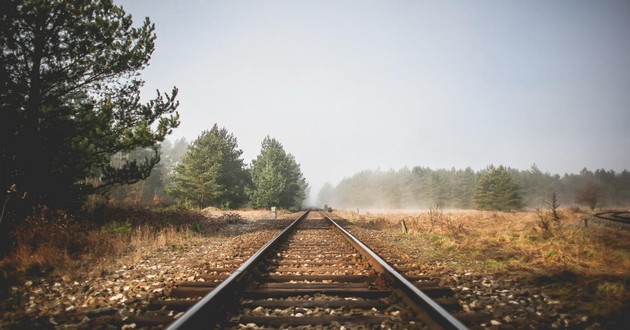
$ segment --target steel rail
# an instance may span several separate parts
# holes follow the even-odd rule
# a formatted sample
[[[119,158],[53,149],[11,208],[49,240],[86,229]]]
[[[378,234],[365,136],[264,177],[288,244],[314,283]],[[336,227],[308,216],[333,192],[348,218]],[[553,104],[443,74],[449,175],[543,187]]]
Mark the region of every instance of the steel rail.
[[[232,293],[233,289],[237,286],[243,277],[256,263],[264,254],[276,246],[300,220],[305,218],[311,210],[307,210],[280,233],[262,247],[238,268],[234,272],[212,291],[205,295],[202,299],[187,310],[184,315],[168,326],[167,330],[184,329],[192,329],[209,328],[212,322],[217,321],[220,316],[215,314],[225,302],[224,298]]]
[[[617,227],[626,229],[630,227],[630,217],[624,215],[630,214],[630,212],[626,211],[606,211],[584,216],[585,225],[589,219],[590,219],[600,224],[605,225],[617,226]]]
[[[395,285],[400,288],[417,304],[423,308],[433,319],[437,323],[441,326],[447,329],[468,329],[464,324],[449,313],[443,308],[388,264],[377,254],[353,235],[338,224],[324,211],[320,211],[350,242],[359,252],[365,256],[373,267],[386,273],[395,281]]]
[[[624,211],[604,211],[606,212],[602,212],[594,214],[594,216],[600,219],[618,222],[621,223],[630,224],[630,217],[624,216],[622,215],[627,214],[630,212]]]

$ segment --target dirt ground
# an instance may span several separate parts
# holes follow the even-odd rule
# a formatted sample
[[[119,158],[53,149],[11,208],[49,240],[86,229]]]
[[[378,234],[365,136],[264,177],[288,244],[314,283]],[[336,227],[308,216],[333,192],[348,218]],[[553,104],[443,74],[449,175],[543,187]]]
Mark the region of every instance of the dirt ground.
[[[434,278],[454,290],[461,305],[464,324],[472,328],[513,329],[567,328],[576,329],[630,329],[630,232],[598,225],[583,228],[580,213],[564,211],[562,225],[552,237],[538,230],[536,214],[530,213],[460,212],[365,213],[337,212],[337,216],[349,219],[353,224],[350,231],[365,240],[380,254],[392,255],[418,268],[418,272]],[[148,246],[112,259],[70,270],[58,269],[44,276],[26,277],[8,287],[0,303],[0,329],[62,328],[67,329],[97,329],[122,328],[128,316],[142,313],[151,299],[163,297],[176,282],[187,280],[241,253],[240,247],[257,242],[262,245],[282,228],[283,222],[273,220],[269,211],[239,211],[238,221],[225,223],[211,232],[162,245]],[[204,214],[210,218],[221,216],[224,212],[205,209]],[[277,216],[289,220],[297,215],[282,213]],[[407,227],[407,233],[402,232],[402,219]]]
[[[371,242],[372,247],[380,254],[393,255],[419,268],[419,273],[439,279],[441,285],[451,286],[463,308],[462,319],[470,328],[493,328],[498,329],[517,328],[626,329],[630,327],[630,229],[595,225],[583,227],[583,213],[563,209],[560,226],[551,234],[542,231],[539,225],[539,215],[533,212],[509,213],[465,211],[439,212],[358,213],[354,212],[337,212],[338,216],[353,220],[356,225],[351,231],[364,240]],[[405,234],[402,224],[403,219],[407,229]]]

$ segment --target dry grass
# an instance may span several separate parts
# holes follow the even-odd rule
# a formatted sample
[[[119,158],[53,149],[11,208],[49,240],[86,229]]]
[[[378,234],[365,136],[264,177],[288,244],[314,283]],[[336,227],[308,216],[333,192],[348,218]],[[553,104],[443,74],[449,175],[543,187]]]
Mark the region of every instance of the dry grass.
[[[136,259],[140,259],[144,253],[154,247],[167,247],[175,249],[205,234],[221,223],[235,221],[234,216],[224,217],[213,220],[209,220],[197,213],[192,212],[174,211],[122,210],[123,209],[105,210],[97,219],[67,214],[63,212],[44,209],[31,216],[19,227],[14,236],[15,246],[13,253],[0,259],[0,296],[4,295],[10,286],[21,281],[26,277],[36,277],[58,272],[71,277],[88,269],[106,273],[122,255],[130,254]]]
[[[562,269],[589,275],[613,275],[630,276],[630,231],[604,226],[594,226],[584,227],[582,219],[584,215],[578,210],[566,209],[560,211],[560,227],[553,236],[549,236],[539,228],[537,214],[533,212],[521,212],[513,213],[478,211],[458,211],[444,212],[437,210],[422,212],[375,213],[359,214],[352,212],[335,212],[340,215],[366,228],[402,233],[401,223],[404,219],[410,236],[432,246],[436,258],[448,255],[450,259],[473,268],[492,268],[497,271],[508,270],[545,270]]]
[[[247,209],[233,210],[227,211],[216,208],[211,207],[201,210],[201,213],[207,217],[214,219],[222,217],[227,213],[234,214],[238,215],[244,219],[252,220],[267,219],[273,219],[273,215],[270,210],[261,210]],[[284,215],[290,214],[292,212],[282,209],[278,209],[276,213],[277,217],[280,217]]]
[[[630,301],[630,230],[600,225],[584,227],[583,218],[584,214],[578,210],[564,209],[559,214],[561,218],[551,233],[540,226],[540,213],[532,212],[507,213],[478,211],[373,213],[361,214],[350,212],[335,212],[362,227],[382,231],[377,235],[384,238],[403,254],[408,256],[419,264],[425,264],[446,274],[474,273],[493,278],[517,278],[525,286],[563,302],[561,310],[584,315],[602,322],[618,325],[620,320],[627,319]],[[404,219],[409,233],[404,235],[401,223]]]
[[[209,237],[222,237],[231,234],[222,230],[230,225],[245,225],[248,219],[272,219],[271,212],[264,210],[247,210],[229,211],[208,209],[203,212],[170,209],[152,210],[137,208],[101,207],[90,214],[71,214],[44,208],[27,218],[16,231],[14,237],[15,245],[12,253],[0,259],[0,296],[6,294],[11,285],[23,282],[25,278],[42,276],[52,274],[74,277],[89,270],[104,274],[114,268],[123,255],[131,256],[132,260],[140,260],[147,254],[161,249],[176,250]],[[289,215],[288,211],[278,210],[278,218]]]

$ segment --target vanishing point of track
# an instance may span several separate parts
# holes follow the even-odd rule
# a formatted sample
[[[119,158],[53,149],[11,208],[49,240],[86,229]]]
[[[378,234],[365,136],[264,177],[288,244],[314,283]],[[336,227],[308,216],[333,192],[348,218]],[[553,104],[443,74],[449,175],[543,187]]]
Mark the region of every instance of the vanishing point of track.
[[[336,222],[327,213],[306,211],[273,239],[267,243],[239,267],[227,274],[219,270],[201,277],[204,281],[182,283],[171,291],[171,299],[152,303],[155,308],[187,311],[178,315],[167,329],[230,328],[349,328],[370,329],[374,328],[409,329],[465,329],[465,326],[414,284],[412,278],[406,278],[386,263],[375,253]],[[173,321],[173,317],[160,320],[164,325]]]

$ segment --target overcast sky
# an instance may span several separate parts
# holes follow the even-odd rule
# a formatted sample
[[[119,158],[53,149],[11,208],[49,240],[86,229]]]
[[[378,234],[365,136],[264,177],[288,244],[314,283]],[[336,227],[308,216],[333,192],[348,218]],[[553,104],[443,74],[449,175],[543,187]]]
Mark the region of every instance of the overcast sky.
[[[363,169],[384,169],[419,166],[435,168],[483,168],[492,163],[526,170],[533,164],[551,174],[577,173],[583,168],[630,169],[630,1],[622,1],[205,1],[117,0],[138,24],[147,16],[156,24],[157,44],[149,67],[144,72],[146,98],[154,96],[155,90],[168,91],[175,85],[179,88],[181,124],[171,137],[192,140],[216,123],[236,135],[246,163],[255,158],[266,134],[278,139],[296,158],[315,195],[324,182],[334,183]]]

